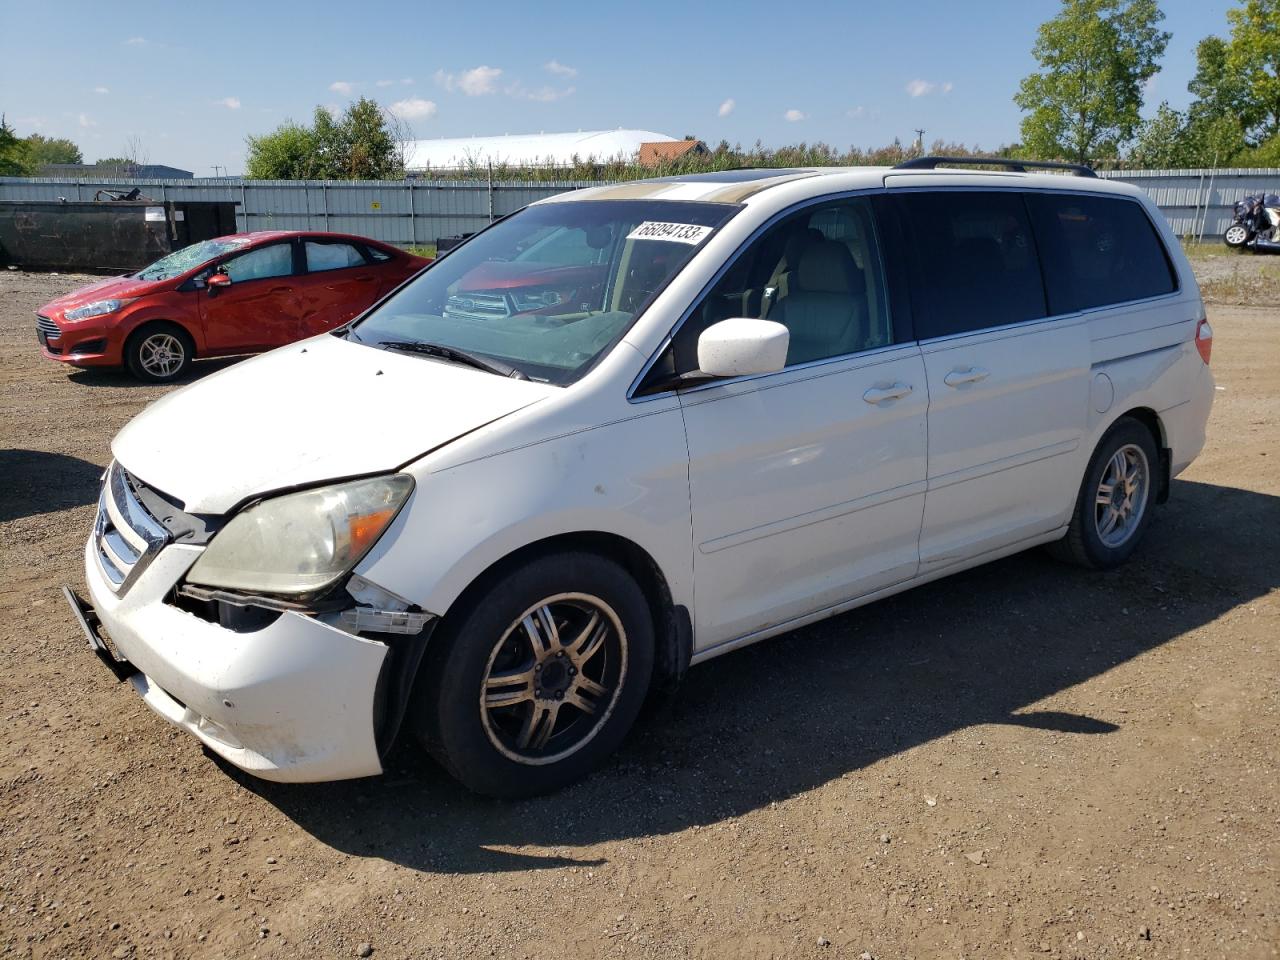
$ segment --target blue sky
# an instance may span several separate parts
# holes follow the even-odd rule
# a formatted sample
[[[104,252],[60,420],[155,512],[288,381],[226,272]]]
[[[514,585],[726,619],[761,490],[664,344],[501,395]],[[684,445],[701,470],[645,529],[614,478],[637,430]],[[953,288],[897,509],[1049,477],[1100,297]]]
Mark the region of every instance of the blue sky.
[[[878,0],[874,2],[575,2],[395,3],[375,1],[295,3],[271,0],[179,4],[0,1],[0,108],[19,132],[71,137],[89,160],[120,153],[127,139],[136,135],[149,159],[212,176],[215,167],[241,172],[246,134],[266,132],[286,119],[308,120],[316,105],[342,106],[363,93],[402,114],[421,138],[637,127],[677,136],[768,145],[823,140],[839,147],[881,145],[923,126],[927,136],[993,147],[1017,139],[1020,113],[1010,100],[1021,78],[1034,67],[1031,51],[1037,26],[1060,8],[1057,0]],[[1184,107],[1198,39],[1225,30],[1230,0],[1163,0],[1172,40],[1148,98],[1148,113],[1162,98]]]

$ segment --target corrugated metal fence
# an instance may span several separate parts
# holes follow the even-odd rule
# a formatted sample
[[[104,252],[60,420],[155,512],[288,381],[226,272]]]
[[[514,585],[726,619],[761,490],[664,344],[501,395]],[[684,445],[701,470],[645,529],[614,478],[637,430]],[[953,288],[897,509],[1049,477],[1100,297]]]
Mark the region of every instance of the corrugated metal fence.
[[[130,189],[135,186],[156,200],[228,200],[237,202],[237,225],[240,230],[277,229],[331,230],[362,235],[403,246],[434,243],[438,238],[474,231],[532,201],[566,191],[600,185],[597,181],[532,182],[431,180],[381,181],[262,181],[226,179],[78,181],[35,178],[0,178],[0,200],[92,199],[97,189]],[[1280,168],[1200,170],[1106,171],[1101,176],[1133,183],[1151,194],[1180,236],[1217,237],[1230,222],[1232,204],[1243,195],[1254,192],[1280,193]]]
[[[436,243],[437,239],[479,230],[494,220],[541,198],[571,190],[600,185],[595,182],[566,181],[549,183],[466,181],[275,181],[224,179],[150,180],[63,180],[39,178],[0,178],[0,200],[91,200],[99,189],[126,190],[136,187],[156,201],[206,200],[235,201],[238,230],[324,230],[361,235],[402,246]]]

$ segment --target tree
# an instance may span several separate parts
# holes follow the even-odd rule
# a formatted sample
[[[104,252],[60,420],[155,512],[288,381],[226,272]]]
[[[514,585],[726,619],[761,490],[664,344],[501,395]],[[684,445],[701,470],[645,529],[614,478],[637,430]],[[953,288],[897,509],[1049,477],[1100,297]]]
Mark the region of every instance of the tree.
[[[78,146],[67,138],[47,138],[35,132],[26,137],[29,167],[34,175],[42,167],[48,164],[78,164],[83,162],[82,154]]]
[[[340,117],[335,117],[323,107],[316,107],[312,125],[307,126],[287,121],[271,133],[248,137],[247,176],[254,179],[397,179],[403,176],[403,151],[396,138],[403,133],[400,127],[390,123],[377,103],[367,98],[362,98],[347,107]]]
[[[248,159],[246,167],[246,177],[253,179],[313,179],[313,165],[316,159],[316,153],[314,133],[310,128],[291,122],[285,122],[272,133],[258,137],[248,136]]]
[[[1193,114],[1217,117],[1233,115],[1252,143],[1259,144],[1280,134],[1280,0],[1242,0],[1242,6],[1228,11],[1227,15],[1231,28],[1229,40],[1214,36],[1206,37],[1197,47],[1197,72],[1187,88],[1197,98],[1191,109]]]
[[[1122,145],[1132,140],[1139,126],[1144,84],[1159,71],[1158,63],[1171,35],[1157,28],[1164,17],[1154,0],[1063,0],[1061,13],[1041,25],[1033,52],[1042,69],[1024,78],[1013,101],[1028,114],[1020,125],[1026,151],[1040,157],[1063,157],[1082,164],[1097,158],[1116,155]]]
[[[1161,104],[1154,116],[1142,124],[1133,148],[1128,158],[1132,164],[1151,169],[1176,168],[1196,168],[1230,165],[1246,147],[1243,131],[1232,114],[1215,116],[1192,109],[1185,113],[1172,109],[1167,102]]]
[[[4,116],[0,114],[0,176],[21,176],[26,175],[28,162],[27,152],[28,148],[26,141],[17,137],[13,128],[8,125]]]

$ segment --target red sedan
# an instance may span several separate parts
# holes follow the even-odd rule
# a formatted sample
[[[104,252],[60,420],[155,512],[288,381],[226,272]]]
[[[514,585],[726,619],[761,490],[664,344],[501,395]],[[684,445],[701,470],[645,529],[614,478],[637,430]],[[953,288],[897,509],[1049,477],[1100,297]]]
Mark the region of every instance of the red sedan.
[[[431,261],[369,239],[333,233],[263,231],[226,236],[197,243],[162,258],[135,274],[107,279],[72,292],[41,307],[37,313],[37,334],[45,357],[78,367],[126,367],[138,378],[153,382],[171,381],[184,373],[193,359],[266,350],[333,329],[353,318]]]

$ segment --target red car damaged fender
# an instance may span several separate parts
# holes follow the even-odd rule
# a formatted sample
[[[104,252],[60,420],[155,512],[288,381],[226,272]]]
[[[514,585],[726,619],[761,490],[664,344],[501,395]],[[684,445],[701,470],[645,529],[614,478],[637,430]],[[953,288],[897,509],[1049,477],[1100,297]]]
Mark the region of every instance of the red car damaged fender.
[[[194,358],[260,352],[329,330],[347,322],[432,261],[363,237],[321,232],[263,231],[221,237],[178,250],[135,274],[101,280],[52,301],[37,310],[37,334],[44,356],[77,367],[125,367],[142,380],[165,383],[182,375]]]

